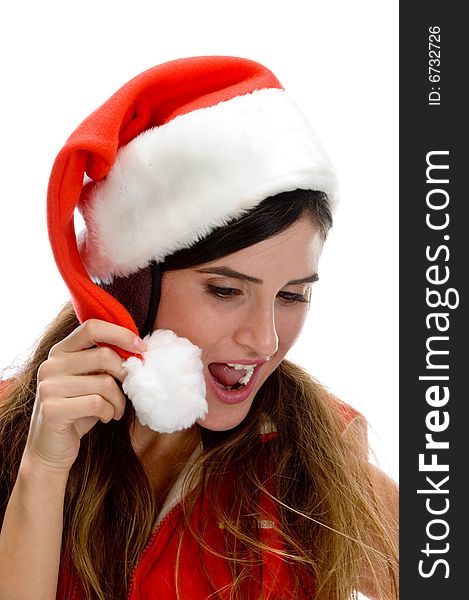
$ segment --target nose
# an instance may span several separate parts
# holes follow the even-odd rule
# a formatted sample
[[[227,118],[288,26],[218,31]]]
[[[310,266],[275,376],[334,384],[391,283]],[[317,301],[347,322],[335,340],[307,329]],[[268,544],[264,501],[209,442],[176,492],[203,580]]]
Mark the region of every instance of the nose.
[[[240,323],[235,335],[235,341],[239,344],[250,350],[255,356],[267,359],[271,358],[278,351],[278,338],[275,321],[275,313],[273,307],[269,308],[264,307],[252,312]]]

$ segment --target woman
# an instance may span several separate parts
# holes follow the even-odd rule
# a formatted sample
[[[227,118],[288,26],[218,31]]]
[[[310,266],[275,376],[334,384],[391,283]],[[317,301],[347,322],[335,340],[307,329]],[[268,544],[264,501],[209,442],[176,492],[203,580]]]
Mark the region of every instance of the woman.
[[[51,325],[22,371],[3,386],[0,435],[4,467],[1,482],[3,526],[0,538],[0,598],[193,598],[287,598],[346,599],[358,590],[373,598],[396,598],[396,485],[370,464],[363,418],[285,358],[305,320],[324,240],[331,225],[336,193],[335,173],[317,139],[274,75],[258,63],[229,57],[205,57],[171,62],[147,71],[124,86],[74,132],[54,163],[49,189],[48,224],[55,259],[73,298]],[[87,226],[78,242],[73,229],[73,211],[78,204]]]

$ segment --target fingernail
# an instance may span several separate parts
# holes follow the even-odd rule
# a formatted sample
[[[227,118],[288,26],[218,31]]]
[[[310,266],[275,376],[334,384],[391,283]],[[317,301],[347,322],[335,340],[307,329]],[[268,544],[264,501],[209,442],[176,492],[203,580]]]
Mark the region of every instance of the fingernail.
[[[146,345],[144,341],[138,337],[137,336],[134,340],[134,344],[137,349],[142,352],[146,350]]]

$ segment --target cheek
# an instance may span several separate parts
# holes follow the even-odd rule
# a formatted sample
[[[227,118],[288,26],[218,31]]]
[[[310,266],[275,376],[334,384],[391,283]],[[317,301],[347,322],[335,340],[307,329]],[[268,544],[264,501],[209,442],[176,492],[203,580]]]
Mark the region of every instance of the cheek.
[[[169,329],[175,332],[178,336],[188,338],[195,344],[203,348],[215,341],[226,332],[227,324],[227,319],[218,318],[212,304],[205,294],[198,287],[192,288],[188,285],[182,285],[176,279],[167,283],[163,288],[155,322],[154,329]]]
[[[191,317],[194,311],[190,309],[189,297],[183,285],[180,284],[177,279],[168,279],[163,281],[161,295],[155,322],[154,329],[170,329],[179,335],[183,335],[183,331],[187,329],[190,325]]]
[[[280,315],[282,316],[277,319],[277,333],[279,341],[279,353],[285,355],[295,343],[301,332],[307,316],[307,308],[298,310],[295,314]]]

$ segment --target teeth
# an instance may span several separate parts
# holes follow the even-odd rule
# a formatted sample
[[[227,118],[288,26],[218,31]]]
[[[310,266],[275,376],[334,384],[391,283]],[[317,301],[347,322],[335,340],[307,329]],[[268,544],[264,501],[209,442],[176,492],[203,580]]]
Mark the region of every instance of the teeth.
[[[242,385],[246,385],[249,381],[253,373],[256,366],[257,365],[245,365],[241,364],[227,363],[228,366],[233,368],[236,370],[245,370],[246,372],[245,376],[244,376],[240,379],[238,383]]]
[[[257,366],[254,364],[248,365],[232,363],[227,363],[228,366],[235,368],[235,370],[255,370],[253,369]]]

